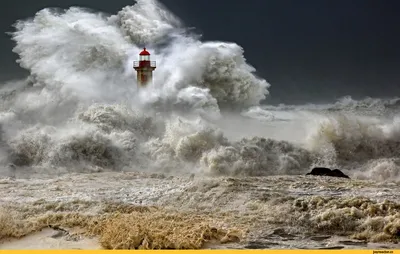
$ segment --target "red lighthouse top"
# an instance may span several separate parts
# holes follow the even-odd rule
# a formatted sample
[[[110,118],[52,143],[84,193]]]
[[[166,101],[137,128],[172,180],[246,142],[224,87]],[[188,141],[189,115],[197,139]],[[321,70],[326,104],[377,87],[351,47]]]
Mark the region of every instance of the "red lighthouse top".
[[[148,56],[151,54],[145,49],[147,48],[142,49],[144,50],[138,55],[142,56],[146,56],[144,55]]]
[[[134,69],[137,70],[150,69],[153,71],[156,67],[156,62],[154,61],[150,61],[150,53],[145,49],[147,48],[143,48],[143,50],[139,55],[139,61],[134,61]]]

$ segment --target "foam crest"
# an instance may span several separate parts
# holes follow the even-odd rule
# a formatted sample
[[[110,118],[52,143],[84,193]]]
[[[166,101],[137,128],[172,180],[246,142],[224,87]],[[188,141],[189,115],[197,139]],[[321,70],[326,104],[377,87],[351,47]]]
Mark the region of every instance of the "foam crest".
[[[365,164],[363,169],[355,173],[355,177],[359,179],[373,179],[379,181],[395,181],[400,179],[400,162],[398,158],[386,158],[380,159],[372,160]]]
[[[354,115],[336,114],[321,121],[314,132],[309,137],[311,149],[317,152],[321,152],[327,155],[333,155],[337,163],[343,165],[349,164],[353,162],[365,162],[371,159],[383,158],[398,157],[399,140],[393,137],[398,135],[396,123],[386,123],[382,120],[375,118],[371,118],[361,117]]]
[[[181,21],[169,11],[160,3],[154,0],[138,0],[134,6],[129,6],[125,7],[116,15],[110,17],[110,22],[116,23],[120,28],[125,36],[125,38],[128,37],[131,42],[137,45],[145,45],[155,43],[160,40],[171,32],[182,26]]]
[[[14,52],[20,55],[19,63],[22,67],[29,70],[36,80],[50,89],[56,89],[61,92],[71,89],[75,91],[77,95],[83,96],[94,95],[109,78],[116,79],[123,76],[120,70],[124,63],[125,52],[131,47],[124,39],[118,27],[110,25],[102,15],[88,12],[83,9],[74,7],[60,13],[54,10],[46,9],[38,12],[32,20],[20,21],[16,24],[17,31],[13,33],[13,38],[17,43]],[[122,78],[119,78],[120,83]]]
[[[313,157],[308,151],[284,141],[278,141],[256,137],[251,139],[244,139],[238,142],[233,143],[228,146],[222,146],[212,150],[204,154],[201,160],[208,173],[219,175],[260,176],[283,174],[297,174],[306,170],[310,167]]]
[[[364,99],[360,100],[356,100],[349,96],[345,96],[337,101],[329,110],[338,110],[354,112],[358,112],[358,113],[362,112],[365,114],[387,114],[394,110],[398,109],[400,99],[398,98],[383,99],[377,98],[372,98],[368,97]]]

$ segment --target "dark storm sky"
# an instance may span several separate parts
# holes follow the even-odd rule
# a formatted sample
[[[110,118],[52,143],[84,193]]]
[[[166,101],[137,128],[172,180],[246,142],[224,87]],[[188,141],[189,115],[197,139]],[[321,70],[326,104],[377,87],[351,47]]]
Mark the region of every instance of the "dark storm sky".
[[[187,26],[192,26],[202,33],[204,40],[234,41],[244,47],[246,59],[257,68],[258,74],[271,83],[271,98],[273,102],[292,103],[313,102],[330,100],[346,95],[357,97],[370,96],[374,97],[393,96],[400,96],[400,1],[396,0],[226,0],[203,1],[198,0],[161,0],[164,4],[185,22]],[[82,6],[110,13],[115,13],[124,6],[132,4],[132,0],[65,0],[61,1],[41,0],[16,0],[2,2],[0,20],[0,29],[1,65],[0,80],[20,77],[23,73],[15,62],[16,57],[11,51],[13,44],[5,32],[13,30],[11,26],[15,20],[32,16],[39,10],[46,7],[57,7]]]

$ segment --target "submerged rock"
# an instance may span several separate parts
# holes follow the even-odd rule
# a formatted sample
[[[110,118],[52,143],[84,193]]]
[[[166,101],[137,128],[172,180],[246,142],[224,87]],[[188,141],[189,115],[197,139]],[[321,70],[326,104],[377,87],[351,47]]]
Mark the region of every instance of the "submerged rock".
[[[327,176],[334,177],[349,178],[351,178],[350,177],[343,173],[341,170],[337,169],[332,170],[328,168],[322,167],[316,167],[312,169],[311,172],[310,172],[305,175]]]

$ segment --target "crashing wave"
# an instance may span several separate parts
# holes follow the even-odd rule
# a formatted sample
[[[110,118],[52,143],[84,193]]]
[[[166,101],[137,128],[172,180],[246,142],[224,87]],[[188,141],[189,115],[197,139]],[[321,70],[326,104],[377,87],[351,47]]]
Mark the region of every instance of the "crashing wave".
[[[246,62],[243,48],[234,43],[200,41],[199,36],[189,33],[181,21],[155,0],[139,0],[135,5],[126,7],[113,16],[73,7],[66,10],[42,9],[31,19],[16,22],[12,38],[17,43],[13,51],[19,55],[19,65],[31,72],[27,80],[9,83],[0,90],[2,100],[0,118],[2,131],[0,153],[16,165],[35,167],[66,168],[70,171],[98,168],[105,170],[129,170],[133,169],[200,172],[213,175],[243,175],[298,174],[317,164],[335,165],[354,168],[377,161],[398,157],[398,123],[376,117],[397,108],[398,100],[383,100],[367,99],[359,102],[347,97],[334,104],[293,106],[283,105],[275,106],[259,105],[268,93],[269,83],[255,75],[255,69]],[[158,64],[153,84],[137,91],[132,63],[140,49],[145,44]],[[243,119],[238,113],[236,126],[221,126],[223,113],[237,109],[242,110]],[[253,129],[246,120],[247,116],[261,122]],[[241,132],[235,139],[226,136],[228,132],[236,133]],[[386,166],[396,172],[395,166],[387,161]],[[379,166],[374,166],[370,174],[375,176]],[[278,121],[286,125],[284,133],[282,124],[270,127]],[[372,112],[369,117],[362,117],[364,111]],[[275,138],[280,130],[283,141]],[[395,175],[387,172],[383,177]]]

